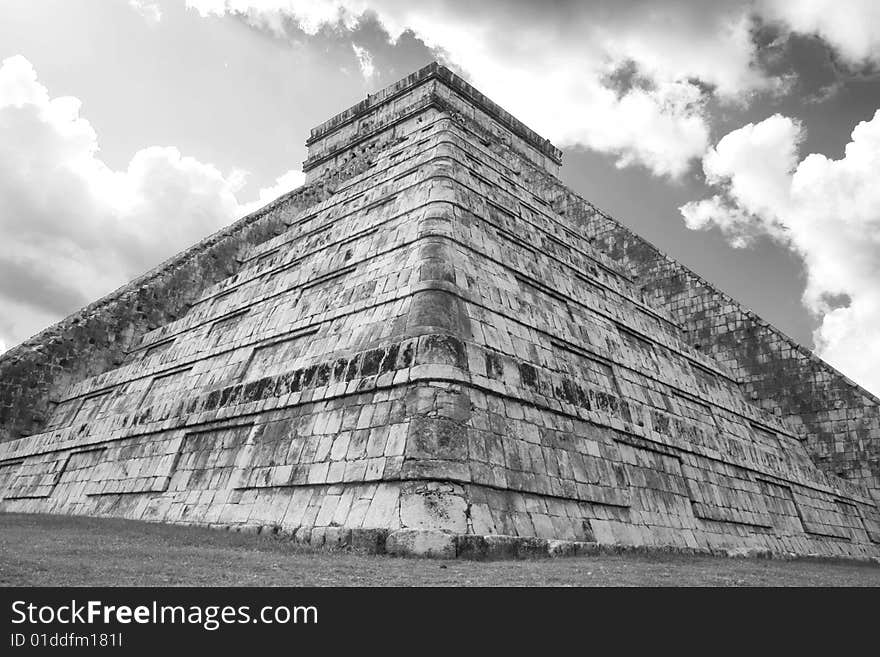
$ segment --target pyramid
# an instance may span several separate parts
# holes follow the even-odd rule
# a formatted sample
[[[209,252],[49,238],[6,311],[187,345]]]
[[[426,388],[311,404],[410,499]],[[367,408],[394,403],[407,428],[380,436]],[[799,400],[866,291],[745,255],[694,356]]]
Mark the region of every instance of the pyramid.
[[[803,431],[806,414],[780,413],[781,398],[735,349],[761,350],[764,323],[713,289],[711,298],[745,318],[730,331],[752,331],[751,341],[705,337],[724,328],[727,316],[708,307],[698,279],[560,184],[561,152],[447,69],[433,63],[311,130],[304,185],[4,355],[1,361],[0,511],[111,516],[269,533],[308,544],[438,556],[577,552],[601,545],[742,553],[812,554],[866,558],[880,556],[880,513],[876,500],[876,441],[846,442],[844,433]],[[788,351],[827,378],[834,371],[802,349]],[[841,411],[823,397],[829,387],[813,389],[813,413]],[[831,467],[821,448],[829,440],[844,444]],[[866,411],[862,429],[875,430]]]

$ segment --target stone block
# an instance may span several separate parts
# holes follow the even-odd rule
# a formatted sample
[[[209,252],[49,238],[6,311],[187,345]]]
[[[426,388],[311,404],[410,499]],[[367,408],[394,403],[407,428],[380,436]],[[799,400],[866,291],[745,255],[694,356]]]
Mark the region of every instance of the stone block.
[[[326,527],[324,530],[324,548],[334,550],[347,548],[351,545],[352,533],[352,529],[341,527]]]
[[[518,555],[518,549],[519,537],[508,535],[488,535],[484,537],[486,553],[487,558],[492,559],[515,559]]]
[[[388,534],[387,529],[370,529],[356,528],[350,530],[349,546],[352,551],[368,554],[383,554],[386,550],[386,541]]]
[[[458,558],[473,560],[486,560],[489,556],[489,546],[485,536],[479,535],[458,535],[456,538],[456,554]]]
[[[600,553],[599,543],[582,541],[552,540],[547,542],[547,554],[551,557],[565,557],[594,556]]]
[[[456,484],[436,482],[414,482],[405,484],[401,490],[400,501],[400,521],[403,527],[419,529],[437,529],[457,533],[465,533],[467,529],[467,503],[462,487]]]
[[[722,554],[730,558],[756,558],[765,559],[773,557],[773,552],[767,548],[755,547],[734,547],[732,548],[727,548],[722,550]]]
[[[389,532],[385,544],[385,549],[388,554],[399,556],[425,557],[443,559],[451,559],[456,557],[456,542],[453,534],[435,530],[411,529],[403,529]]]

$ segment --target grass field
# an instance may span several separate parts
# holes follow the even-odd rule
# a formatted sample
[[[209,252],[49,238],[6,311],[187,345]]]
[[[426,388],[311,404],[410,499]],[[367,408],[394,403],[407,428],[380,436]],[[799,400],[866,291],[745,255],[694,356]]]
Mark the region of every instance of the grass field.
[[[0,586],[118,586],[224,586],[426,586],[793,586],[880,586],[880,566],[840,562],[755,560],[667,555],[620,555],[504,562],[436,561],[313,551],[280,540],[191,527],[162,525],[115,519],[13,514],[0,514]]]

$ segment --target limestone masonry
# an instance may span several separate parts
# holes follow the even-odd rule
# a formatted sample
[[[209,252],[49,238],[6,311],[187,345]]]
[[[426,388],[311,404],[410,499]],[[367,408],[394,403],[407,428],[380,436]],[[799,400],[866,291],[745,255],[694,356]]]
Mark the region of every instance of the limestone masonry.
[[[446,69],[434,63],[313,129],[308,141],[307,183],[0,357],[0,510],[103,515],[273,533],[310,544],[436,556],[480,556],[578,552],[605,545],[861,557],[880,556],[880,401],[562,185],[557,178],[562,152]]]

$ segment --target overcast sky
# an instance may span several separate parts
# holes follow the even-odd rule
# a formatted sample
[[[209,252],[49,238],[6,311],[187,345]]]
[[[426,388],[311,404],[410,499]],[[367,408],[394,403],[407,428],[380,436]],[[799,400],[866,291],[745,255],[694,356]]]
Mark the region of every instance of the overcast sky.
[[[564,182],[876,393],[880,393],[880,10],[877,0],[648,1],[547,2],[362,0],[0,0],[0,352],[299,183],[309,128],[434,59],[444,61],[508,110],[564,149]]]

